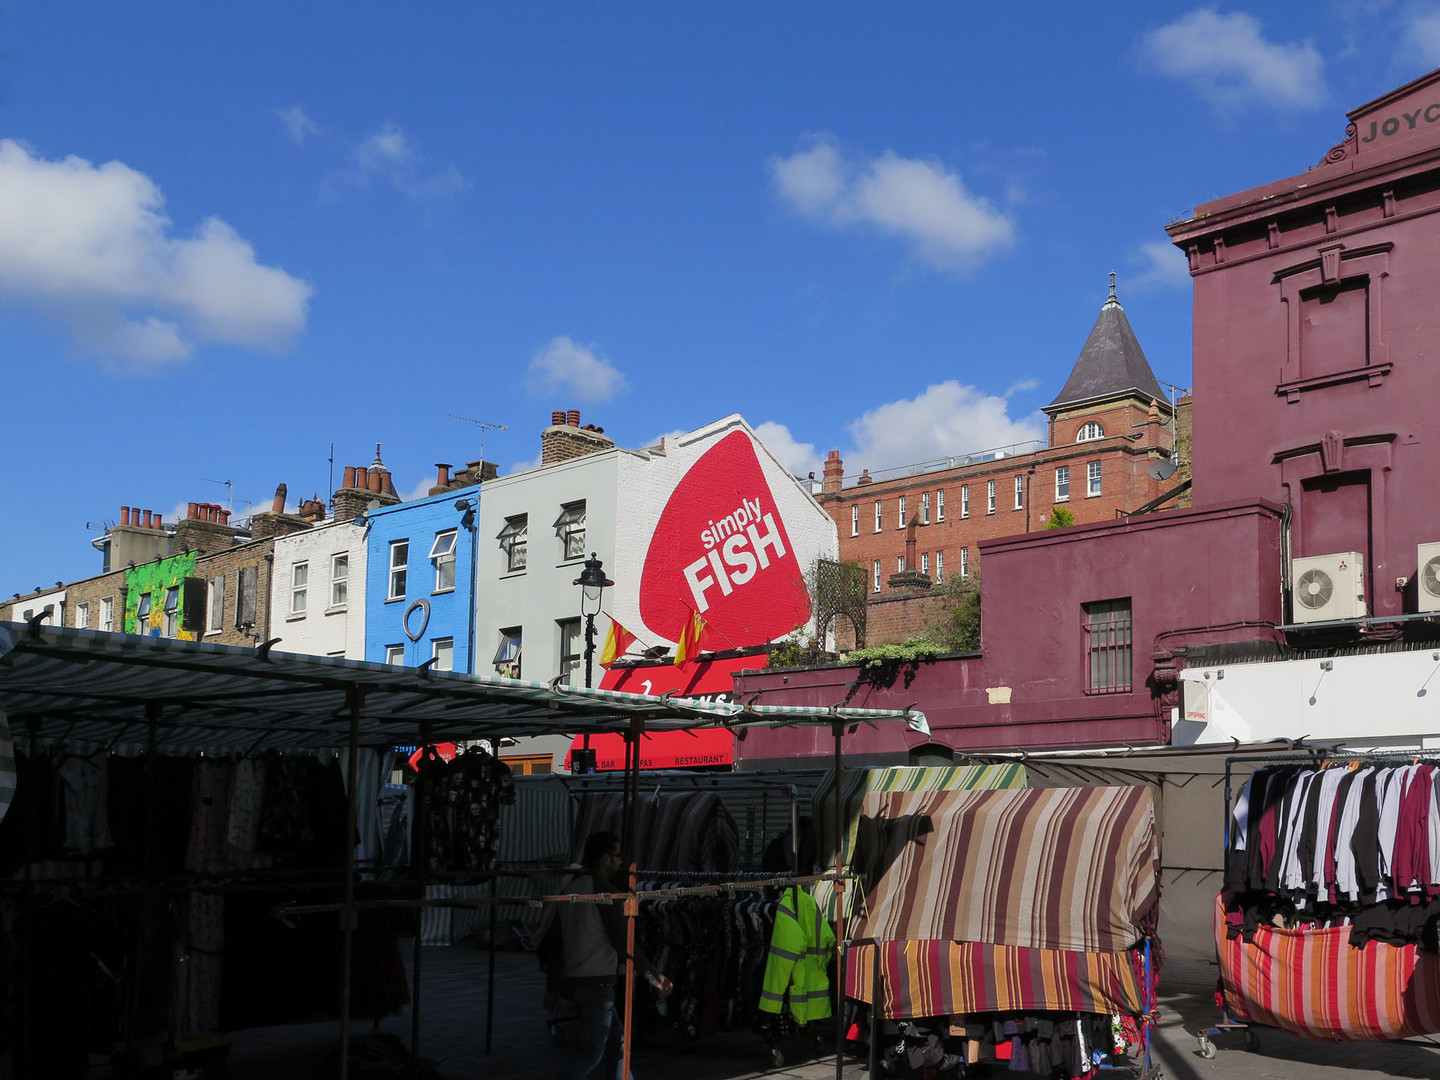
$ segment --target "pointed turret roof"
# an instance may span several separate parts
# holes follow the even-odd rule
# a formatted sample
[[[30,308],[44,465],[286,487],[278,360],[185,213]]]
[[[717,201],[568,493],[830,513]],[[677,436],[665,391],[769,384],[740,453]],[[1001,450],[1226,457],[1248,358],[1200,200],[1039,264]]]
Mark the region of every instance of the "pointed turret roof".
[[[1115,275],[1111,272],[1109,294],[1060,394],[1045,408],[1045,412],[1053,412],[1064,406],[1097,399],[1119,396],[1132,392],[1152,400],[1167,401],[1167,397],[1154,375],[1132,328],[1116,296]]]

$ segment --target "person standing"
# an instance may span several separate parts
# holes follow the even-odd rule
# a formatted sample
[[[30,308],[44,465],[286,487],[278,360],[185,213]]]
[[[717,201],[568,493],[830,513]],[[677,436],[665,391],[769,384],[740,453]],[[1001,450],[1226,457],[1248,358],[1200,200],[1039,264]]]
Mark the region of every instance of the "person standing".
[[[568,1059],[563,1080],[618,1080],[622,1056],[623,1022],[617,1010],[617,994],[623,994],[623,965],[626,952],[626,922],[622,903],[599,904],[578,902],[559,905],[563,960],[560,992],[570,998],[576,1010],[576,1037],[566,1043]],[[626,889],[617,879],[623,864],[620,839],[610,832],[598,832],[588,836],[583,850],[584,872],[573,879],[566,891],[575,894],[617,892]],[[637,947],[634,956],[636,973],[664,996],[670,994],[671,981],[656,969]]]

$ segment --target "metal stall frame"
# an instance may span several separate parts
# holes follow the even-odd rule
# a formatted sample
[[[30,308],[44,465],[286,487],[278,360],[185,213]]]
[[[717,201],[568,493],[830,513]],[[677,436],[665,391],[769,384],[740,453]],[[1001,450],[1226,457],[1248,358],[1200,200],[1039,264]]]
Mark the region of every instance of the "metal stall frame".
[[[419,728],[431,742],[546,734],[620,733],[627,740],[627,835],[633,826],[633,797],[639,783],[637,739],[646,731],[718,727],[829,725],[834,733],[837,768],[845,726],[896,720],[928,736],[928,723],[920,711],[760,705],[650,696],[359,661],[272,652],[279,639],[267,640],[254,649],[68,628],[42,628],[38,618],[27,624],[0,623],[0,709],[30,730],[35,745],[69,740],[111,745],[140,720],[149,724],[148,749],[191,752],[224,748],[253,752],[263,743],[272,749],[347,751],[351,771],[347,789],[347,822],[357,820],[355,766],[360,746],[394,747]],[[353,961],[354,881],[359,866],[353,845],[347,845],[341,905],[343,983],[339,995],[339,1075],[348,1080],[351,1008],[348,974]],[[632,951],[636,905],[633,860],[628,868],[627,935]],[[419,1053],[419,999],[413,1001],[412,1053]],[[626,1070],[632,1046],[629,1009],[623,1030]],[[627,990],[634,987],[633,957],[625,959]],[[843,982],[843,938],[836,934]],[[837,1041],[837,1076],[843,1041]]]

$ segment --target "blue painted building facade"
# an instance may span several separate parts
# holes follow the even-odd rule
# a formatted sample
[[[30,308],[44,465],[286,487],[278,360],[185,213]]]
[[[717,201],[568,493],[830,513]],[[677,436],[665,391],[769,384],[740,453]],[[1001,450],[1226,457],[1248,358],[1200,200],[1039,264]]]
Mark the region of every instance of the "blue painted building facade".
[[[473,671],[471,652],[474,622],[473,555],[479,506],[479,487],[471,487],[368,511],[365,652],[366,660],[418,666],[434,658],[436,670]],[[469,502],[472,508],[457,508],[457,502]]]

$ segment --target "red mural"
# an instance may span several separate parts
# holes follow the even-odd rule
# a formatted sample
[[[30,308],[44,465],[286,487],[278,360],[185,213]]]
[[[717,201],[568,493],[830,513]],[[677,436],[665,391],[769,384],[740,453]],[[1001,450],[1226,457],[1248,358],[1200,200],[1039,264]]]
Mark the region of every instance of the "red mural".
[[[698,610],[708,624],[701,648],[719,649],[758,644],[782,637],[810,619],[810,604],[800,565],[750,439],[744,432],[735,432],[718,441],[687,472],[671,494],[650,541],[640,585],[639,602],[642,619],[656,633],[677,641],[688,613]]]

